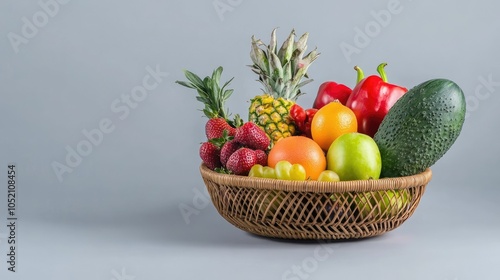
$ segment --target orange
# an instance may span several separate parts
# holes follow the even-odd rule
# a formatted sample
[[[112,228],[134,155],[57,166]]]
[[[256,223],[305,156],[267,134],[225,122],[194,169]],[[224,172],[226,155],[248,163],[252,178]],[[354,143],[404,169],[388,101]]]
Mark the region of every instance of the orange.
[[[357,121],[356,116],[352,110],[339,102],[331,102],[318,110],[314,116],[311,125],[311,132],[312,138],[324,151],[328,150],[333,141],[343,134],[353,132],[357,132]]]
[[[268,166],[275,168],[276,163],[282,160],[286,160],[293,164],[297,163],[302,165],[306,171],[306,177],[316,181],[320,174],[320,173],[326,169],[326,159],[325,154],[319,145],[311,139],[303,136],[292,136],[283,138],[276,142],[270,151],[268,157]]]

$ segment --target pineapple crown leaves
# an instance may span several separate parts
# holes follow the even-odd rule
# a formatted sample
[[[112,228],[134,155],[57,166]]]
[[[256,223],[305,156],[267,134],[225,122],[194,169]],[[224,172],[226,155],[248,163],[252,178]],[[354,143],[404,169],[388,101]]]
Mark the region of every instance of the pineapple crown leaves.
[[[202,110],[208,118],[212,118],[221,117],[230,122],[228,119],[229,115],[225,107],[225,103],[234,91],[233,89],[225,89],[234,78],[232,78],[221,87],[220,84],[220,80],[223,68],[220,66],[213,71],[212,76],[206,76],[203,80],[195,74],[185,69],[184,73],[189,82],[181,81],[176,81],[176,83],[189,88],[196,89],[198,93],[196,99],[205,105],[204,109]]]
[[[302,81],[303,77],[308,78],[307,71],[309,67],[320,54],[315,49],[304,56],[307,46],[308,32],[304,33],[296,42],[294,29],[283,43],[279,50],[277,49],[276,28],[271,33],[271,40],[268,46],[260,40],[252,36],[252,45],[250,55],[253,65],[250,66],[253,72],[259,75],[259,81],[264,85],[264,91],[278,98],[282,97],[289,100],[295,100],[301,95],[300,88],[308,83],[312,82],[312,79]]]

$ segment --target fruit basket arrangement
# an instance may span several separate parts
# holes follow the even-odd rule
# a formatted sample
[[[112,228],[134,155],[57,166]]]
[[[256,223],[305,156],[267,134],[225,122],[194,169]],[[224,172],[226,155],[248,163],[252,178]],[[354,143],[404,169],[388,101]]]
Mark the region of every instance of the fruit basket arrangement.
[[[251,53],[252,71],[258,75],[264,92],[250,99],[248,121],[244,122],[238,114],[231,118],[224,105],[234,91],[227,88],[232,79],[220,86],[222,67],[216,68],[211,75],[203,79],[189,71],[185,71],[186,80],[176,82],[198,92],[197,100],[204,104],[203,112],[209,119],[205,126],[207,141],[202,143],[199,151],[202,161],[200,172],[215,207],[222,217],[235,226],[245,231],[262,236],[292,239],[340,239],[361,238],[383,234],[398,227],[414,213],[432,176],[430,167],[446,153],[460,134],[465,117],[465,100],[463,92],[457,84],[447,79],[435,79],[423,82],[410,89],[387,82],[383,62],[377,69],[379,75],[366,76],[356,65],[357,81],[353,89],[329,80],[321,84],[312,108],[306,110],[297,103],[297,98],[303,94],[300,88],[312,81],[307,75],[308,68],[319,55],[316,49],[305,55],[308,32],[295,41],[294,30],[278,49],[275,28],[268,45],[252,36]]]
[[[396,228],[412,215],[418,205],[427,184],[431,178],[431,169],[412,176],[374,180],[346,181],[340,182],[302,181],[291,181],[228,175],[215,172],[202,165],[200,170],[215,207],[222,217],[235,226],[245,231],[263,236],[292,239],[340,239],[361,238],[379,235]]]

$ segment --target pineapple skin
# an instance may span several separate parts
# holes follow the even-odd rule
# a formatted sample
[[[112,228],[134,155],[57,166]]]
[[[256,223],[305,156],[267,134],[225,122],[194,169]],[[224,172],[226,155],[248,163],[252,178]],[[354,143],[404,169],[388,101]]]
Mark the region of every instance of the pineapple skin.
[[[272,95],[266,94],[256,96],[251,100],[251,104],[249,110],[249,121],[256,123],[260,127],[264,130],[271,140],[271,147],[278,141],[283,138],[295,135],[297,130],[293,121],[290,116],[290,109],[295,103],[295,102],[281,98],[274,98]]]

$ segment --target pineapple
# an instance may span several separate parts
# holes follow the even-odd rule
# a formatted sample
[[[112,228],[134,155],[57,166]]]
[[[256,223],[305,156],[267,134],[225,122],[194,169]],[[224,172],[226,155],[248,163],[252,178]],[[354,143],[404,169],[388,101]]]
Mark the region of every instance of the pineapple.
[[[315,49],[304,56],[307,46],[308,33],[303,34],[295,43],[295,31],[293,30],[283,44],[280,49],[277,48],[276,29],[274,29],[271,35],[270,45],[266,45],[261,41],[252,36],[252,46],[250,55],[253,63],[254,64],[250,66],[253,72],[259,75],[259,80],[263,86],[264,93],[251,99],[251,104],[249,108],[249,120],[259,125],[271,139],[271,145],[282,138],[294,135],[297,130],[289,114],[290,109],[300,95],[303,94],[300,90],[301,87],[311,82],[312,79],[301,81],[303,77],[308,78],[307,74],[307,70],[311,63],[320,55]]]

